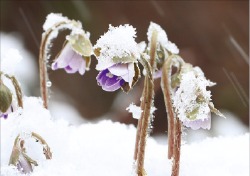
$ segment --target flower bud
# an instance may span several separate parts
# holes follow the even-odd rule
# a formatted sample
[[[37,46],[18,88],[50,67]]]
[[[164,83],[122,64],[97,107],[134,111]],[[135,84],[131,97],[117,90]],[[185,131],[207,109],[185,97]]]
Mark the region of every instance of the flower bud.
[[[7,87],[2,83],[0,83],[0,110],[2,113],[6,112],[11,105],[12,101],[12,94],[9,88]]]

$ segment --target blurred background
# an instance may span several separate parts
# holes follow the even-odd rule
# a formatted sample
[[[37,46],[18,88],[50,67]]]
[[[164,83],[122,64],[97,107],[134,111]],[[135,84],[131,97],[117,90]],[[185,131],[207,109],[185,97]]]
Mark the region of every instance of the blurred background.
[[[94,46],[97,39],[107,31],[109,23],[115,26],[129,23],[137,29],[137,42],[148,40],[146,34],[150,21],[157,23],[166,31],[169,39],[179,47],[181,55],[185,61],[202,68],[207,78],[218,84],[211,88],[213,101],[216,107],[224,113],[227,119],[215,116],[213,118],[212,131],[211,135],[235,134],[248,131],[249,119],[249,1],[234,0],[226,1],[145,1],[39,1],[9,1],[1,0],[1,54],[8,47],[17,48],[24,58],[19,73],[20,80],[27,96],[40,96],[38,69],[38,56],[43,24],[48,13],[61,13],[69,18],[81,21],[85,30],[91,33],[91,41]],[[142,91],[143,79],[141,79],[132,91],[128,95],[120,90],[112,93],[103,91],[96,83],[97,72],[95,69],[96,59],[92,57],[91,70],[82,76],[78,74],[69,75],[63,70],[49,71],[49,76],[52,83],[50,98],[50,108],[56,117],[67,117],[72,124],[78,124],[88,121],[94,122],[105,119],[136,125],[137,121],[125,110],[132,101],[138,105]],[[167,128],[167,117],[159,78],[155,83],[155,105],[157,109],[155,115],[153,134],[166,134]],[[52,50],[52,59],[61,48],[67,31],[61,33],[54,43]],[[207,133],[201,130],[200,134]]]

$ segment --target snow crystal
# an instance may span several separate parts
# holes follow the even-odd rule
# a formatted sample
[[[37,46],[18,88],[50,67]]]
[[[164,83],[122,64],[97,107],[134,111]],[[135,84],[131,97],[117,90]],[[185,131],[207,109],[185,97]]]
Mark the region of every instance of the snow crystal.
[[[100,47],[100,55],[96,57],[98,58],[98,63],[96,67],[97,70],[102,70],[103,65],[110,64],[108,63],[113,63],[112,59],[115,57],[121,58],[132,57],[130,56],[135,57],[134,63],[140,56],[139,49],[136,42],[135,43],[136,31],[131,25],[125,24],[126,25],[121,25],[117,27],[113,27],[112,25],[109,25],[109,30],[97,40],[96,44],[93,49],[99,49]],[[124,62],[128,62],[125,60],[124,58]]]
[[[187,123],[191,123],[190,121],[199,119],[203,121],[208,119],[210,114],[210,109],[208,104],[211,99],[211,92],[206,90],[207,85],[208,86],[212,86],[215,84],[205,78],[204,74],[200,68],[198,67],[194,67],[193,70],[187,72],[182,74],[181,77],[181,82],[179,87],[176,92],[173,96],[173,104],[178,114],[179,119],[184,122],[187,121]],[[197,114],[195,118],[196,119],[189,119],[186,114],[192,113],[198,107]],[[197,101],[199,97],[197,96],[202,96],[203,100],[201,102],[197,103]]]
[[[150,43],[153,31],[156,30],[157,32],[157,40],[160,44],[163,47],[169,51],[174,54],[178,54],[179,52],[179,50],[177,46],[173,43],[169,41],[166,33],[161,27],[161,26],[155,23],[151,22],[150,23],[147,34],[148,39],[149,43],[149,47],[150,45]]]
[[[140,107],[135,105],[135,104],[132,103],[129,105],[130,106],[125,109],[127,110],[131,113],[132,113],[133,118],[138,119],[140,119],[141,113],[143,112]]]
[[[63,17],[62,14],[50,13],[46,18],[46,20],[43,26],[44,31],[45,31],[52,27],[56,24],[62,22],[67,22],[70,20],[66,17]]]
[[[20,56],[20,52],[16,49],[10,48],[10,50],[9,48],[6,52],[5,51],[3,56],[1,56],[1,68],[0,70],[6,74],[13,75],[14,75],[16,69],[21,60],[23,59],[21,55]]]

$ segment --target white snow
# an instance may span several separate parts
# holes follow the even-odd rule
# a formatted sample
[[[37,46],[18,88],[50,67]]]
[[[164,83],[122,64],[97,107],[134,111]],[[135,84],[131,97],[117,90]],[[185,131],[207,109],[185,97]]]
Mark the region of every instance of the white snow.
[[[162,28],[161,26],[153,22],[150,22],[149,28],[148,29],[147,36],[149,43],[149,47],[150,45],[150,43],[153,31],[156,30],[157,32],[157,40],[160,44],[160,45],[166,49],[170,52],[174,54],[178,54],[179,53],[179,49],[178,48],[175,44],[168,40],[167,34],[166,33]]]
[[[136,29],[131,26],[132,25],[124,24],[126,25],[121,25],[117,27],[113,27],[112,25],[109,25],[109,30],[97,40],[96,44],[93,49],[97,49],[100,48],[100,56],[97,56],[98,60],[98,64],[96,67],[97,70],[102,70],[103,67],[106,67],[107,64],[113,64],[115,63],[111,60],[115,57],[122,58],[134,56],[132,57],[136,58],[132,61],[136,62],[136,60],[140,57],[139,48],[136,42],[135,41],[136,33]],[[122,62],[126,63],[131,62],[131,60],[127,61],[129,60],[124,59]]]
[[[132,113],[133,118],[138,119],[140,119],[141,113],[143,112],[141,108],[138,106],[137,106],[133,103],[132,103],[129,105],[130,106],[125,109],[127,110],[131,113]]]
[[[1,53],[1,66],[0,70],[6,74],[9,74],[10,76],[14,75],[16,69],[18,65],[21,61],[23,59],[21,55],[20,56],[20,52],[16,49],[11,48],[9,49],[3,53],[3,57]]]
[[[16,113],[12,113],[7,120],[1,119],[1,176],[22,176],[13,167],[8,166],[8,162],[12,148],[14,140],[18,133],[30,132],[33,131],[41,135],[47,142],[51,148],[53,155],[52,160],[46,160],[42,154],[42,148],[32,140],[27,140],[26,146],[28,155],[37,161],[39,166],[35,167],[31,176],[53,175],[54,176],[66,176],[70,175],[75,176],[81,175],[98,176],[102,175],[115,176],[128,176],[133,174],[133,154],[136,130],[133,126],[129,126],[122,124],[109,121],[101,121],[96,124],[85,123],[79,126],[70,126],[66,120],[53,120],[49,112],[43,108],[40,99],[33,97],[26,97],[24,100],[24,108],[20,116]],[[232,176],[248,176],[249,162],[249,133],[234,137],[227,137],[209,138],[205,139],[201,142],[188,145],[182,145],[181,158],[180,176],[190,175],[195,176],[219,176],[223,175]],[[171,169],[171,161],[167,159],[167,146],[159,144],[149,136],[146,149],[145,168],[148,175],[157,176],[170,175]]]
[[[173,105],[175,108],[179,118],[182,121],[190,121],[199,119],[204,120],[208,119],[210,115],[210,109],[208,105],[210,100],[211,100],[211,92],[206,90],[206,87],[215,85],[215,83],[213,83],[205,78],[204,74],[200,68],[199,67],[195,67],[191,70],[186,72],[181,75],[181,80],[180,85],[176,92],[175,93],[172,98],[173,100]],[[195,108],[198,108],[197,114],[195,118],[196,119],[189,119],[187,114],[191,113]],[[202,96],[203,100],[203,102],[197,103],[197,100],[198,96]]]
[[[45,31],[52,27],[56,24],[62,22],[66,22],[66,23],[70,20],[66,17],[63,17],[62,14],[56,13],[49,13],[51,14],[47,15],[46,20],[43,26],[44,31]]]

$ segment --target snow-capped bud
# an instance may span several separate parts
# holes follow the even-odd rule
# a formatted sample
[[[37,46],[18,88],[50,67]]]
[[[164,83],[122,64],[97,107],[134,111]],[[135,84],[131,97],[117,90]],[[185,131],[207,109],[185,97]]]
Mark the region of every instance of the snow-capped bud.
[[[162,71],[161,71],[163,64],[168,57],[170,55],[179,53],[179,50],[175,44],[169,41],[166,33],[161,27],[161,26],[155,23],[151,22],[149,26],[147,34],[149,43],[148,47],[149,45],[150,47],[151,38],[154,30],[155,31],[157,32],[157,36],[156,55],[156,60],[155,58],[156,66],[156,70],[153,76],[155,78],[153,79],[159,78],[161,77]]]
[[[106,91],[113,91],[117,90],[121,87],[127,93],[135,84],[140,76],[140,72],[137,61],[140,57],[139,49],[135,40],[135,30],[132,26],[128,25],[121,26],[117,27],[110,26],[109,27],[109,31],[99,38],[94,48],[94,53],[98,60],[98,63],[96,67],[97,70],[100,71],[96,79],[97,79],[98,85],[102,86],[102,89]]]
[[[198,67],[193,68],[189,65],[184,65],[180,75],[181,75],[180,80],[180,84],[177,90],[173,96],[173,105],[177,114],[177,116],[183,123],[186,127],[190,127],[195,130],[201,128],[206,129],[210,129],[211,123],[211,112],[214,112],[219,115],[223,116],[218,110],[214,108],[211,99],[211,92],[206,90],[206,87],[215,85],[216,84],[206,79],[202,70]]]
[[[8,110],[11,105],[12,101],[12,94],[9,88],[6,86],[1,82],[0,85],[0,111],[1,111],[0,113],[4,113]]]

